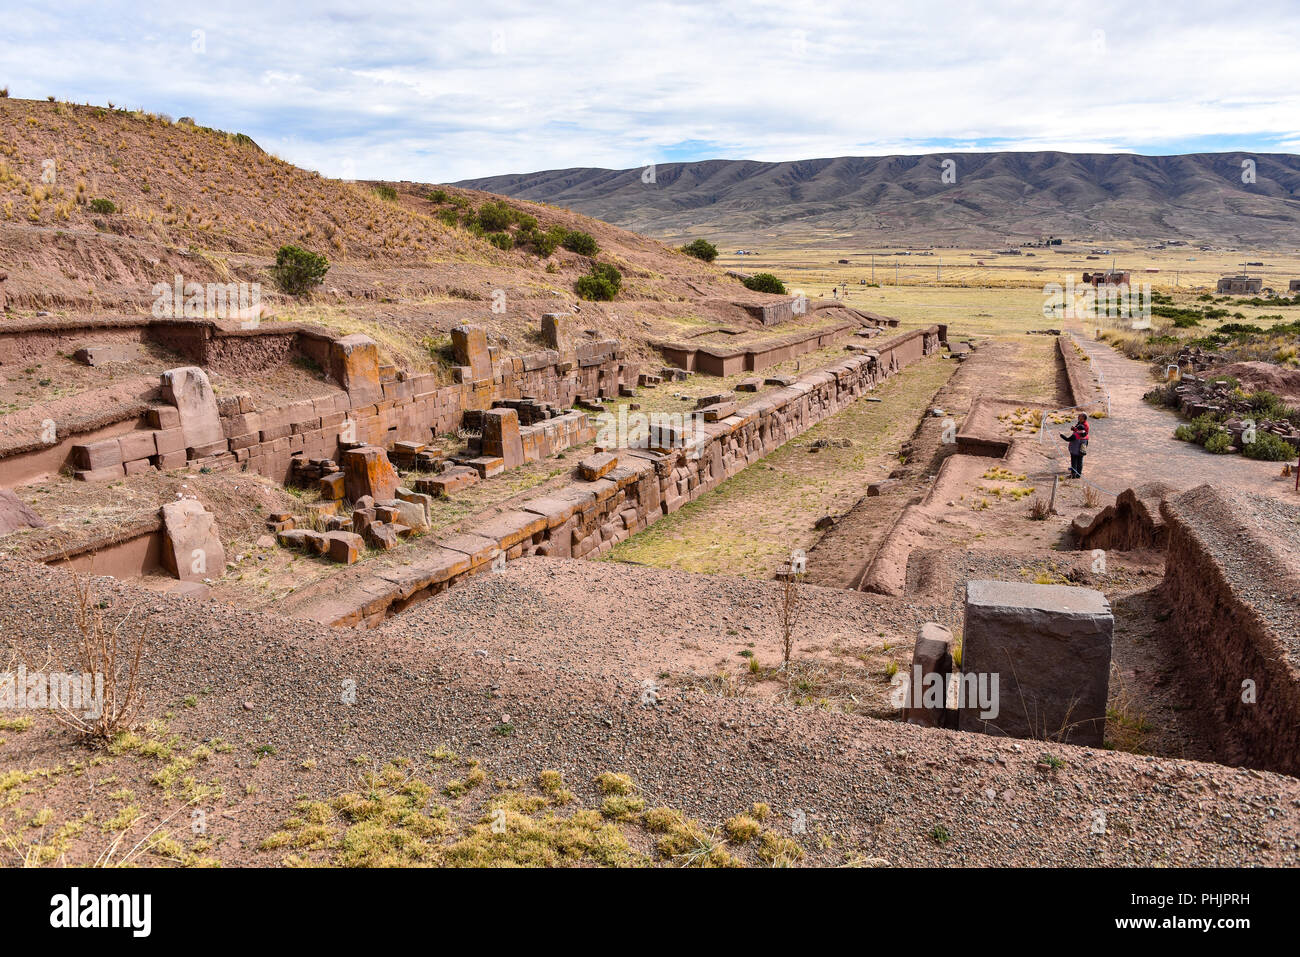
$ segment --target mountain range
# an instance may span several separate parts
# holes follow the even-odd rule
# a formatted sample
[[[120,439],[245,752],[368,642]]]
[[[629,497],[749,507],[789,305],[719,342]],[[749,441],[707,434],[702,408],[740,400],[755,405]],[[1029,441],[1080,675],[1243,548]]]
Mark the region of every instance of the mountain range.
[[[1288,154],[1207,153],[1163,156],[1050,152],[965,153],[850,157],[784,162],[714,160],[621,170],[578,168],[470,179],[456,185],[564,207],[652,236],[672,240],[703,236],[731,243],[776,238],[829,243],[844,240],[890,244],[956,245],[1026,241],[1052,236],[1115,240],[1180,240],[1277,248],[1300,246],[1300,156]]]

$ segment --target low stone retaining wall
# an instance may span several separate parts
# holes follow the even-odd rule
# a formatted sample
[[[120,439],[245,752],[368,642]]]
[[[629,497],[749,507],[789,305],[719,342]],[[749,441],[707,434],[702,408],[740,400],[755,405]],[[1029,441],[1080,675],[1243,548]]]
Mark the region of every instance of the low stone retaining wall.
[[[636,379],[618,340],[588,340],[524,356],[500,357],[478,327],[461,327],[472,331],[455,383],[445,385],[432,373],[409,376],[379,365],[376,345],[364,336],[333,337],[309,326],[270,324],[254,329],[229,329],[211,321],[130,318],[47,326],[28,323],[0,335],[2,361],[23,361],[86,343],[156,341],[194,361],[196,366],[251,373],[274,368],[296,355],[308,357],[340,384],[321,395],[265,410],[250,396],[225,396],[219,401],[208,439],[196,446],[176,424],[176,407],[157,394],[147,402],[124,403],[90,420],[38,422],[10,444],[10,454],[0,453],[0,484],[12,487],[72,468],[81,479],[106,482],[148,468],[170,469],[183,467],[252,471],[284,483],[290,478],[292,458],[339,458],[340,441],[392,447],[398,441],[427,442],[435,435],[457,431],[465,411],[490,409],[494,401],[528,397],[567,406],[579,398],[616,397],[622,384]]]
[[[1069,335],[1062,335],[1057,338],[1057,351],[1064,365],[1071,394],[1071,406],[1090,413],[1105,412],[1107,407],[1106,392],[1101,386],[1091,362]]]
[[[676,343],[663,343],[655,345],[669,365],[692,372],[720,377],[734,375],[747,371],[757,371],[798,356],[834,345],[844,340],[861,327],[858,323],[847,321],[818,331],[783,337],[757,344],[736,346],[687,345]]]
[[[703,437],[697,449],[662,452],[618,448],[618,466],[594,481],[579,481],[493,517],[418,554],[409,564],[367,575],[363,566],[291,596],[281,605],[284,612],[335,625],[376,625],[389,615],[450,586],[455,580],[505,560],[532,555],[580,558],[606,554],[612,547],[730,478],[758,459],[859,398],[896,371],[940,349],[939,329],[935,325],[890,338],[873,351],[800,376],[795,383],[740,407],[735,414],[699,427]]]
[[[1297,598],[1300,594],[1300,574],[1293,550],[1296,527],[1290,508],[1247,493],[1204,485],[1164,502],[1160,511],[1169,529],[1164,590],[1172,613],[1167,629],[1183,643],[1188,659],[1207,679],[1204,702],[1217,719],[1220,739],[1217,743],[1219,761],[1300,775],[1300,630],[1297,625]]]

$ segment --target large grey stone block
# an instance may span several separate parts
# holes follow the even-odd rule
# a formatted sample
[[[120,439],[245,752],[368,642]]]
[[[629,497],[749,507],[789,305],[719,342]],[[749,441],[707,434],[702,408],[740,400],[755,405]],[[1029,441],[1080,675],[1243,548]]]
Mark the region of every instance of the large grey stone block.
[[[1067,586],[972,580],[967,586],[962,657],[963,696],[959,724],[962,730],[1095,746],[1103,743],[1114,620],[1108,600],[1097,590]],[[970,694],[977,681],[996,689],[996,716],[981,716],[981,707]]]

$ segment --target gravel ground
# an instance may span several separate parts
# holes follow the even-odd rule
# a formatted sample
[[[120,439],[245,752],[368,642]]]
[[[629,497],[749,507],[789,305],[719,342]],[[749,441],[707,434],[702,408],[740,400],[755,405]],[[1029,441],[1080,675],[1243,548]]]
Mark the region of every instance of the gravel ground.
[[[168,729],[188,741],[265,742],[273,752],[256,762],[246,748],[213,759],[212,770],[227,787],[213,827],[221,838],[214,853],[229,864],[278,862],[255,847],[289,812],[296,795],[325,796],[355,784],[357,759],[420,758],[442,742],[479,759],[491,776],[523,778],[552,767],[563,772],[581,801],[595,798],[591,778],[605,769],[631,774],[651,804],[669,804],[713,825],[755,801],[767,801],[784,822],[802,810],[808,819],[806,863],[834,864],[865,855],[900,865],[1293,865],[1300,861],[1300,781],[1270,773],[934,730],[759,700],[669,690],[654,706],[643,705],[645,672],[678,660],[674,644],[686,637],[704,658],[735,646],[725,630],[770,629],[776,585],[599,564],[529,558],[430,600],[373,632],[323,629],[305,622],[151,595],[116,581],[98,580],[111,618],[133,605],[160,630],[144,656],[144,690],[152,715],[173,711]],[[63,572],[8,559],[0,570],[9,658],[49,653],[54,663],[73,661],[68,634],[72,591]],[[86,758],[85,749],[44,721],[0,747],[0,766],[6,771]],[[834,594],[801,622],[819,638],[876,626],[875,604],[864,596]],[[82,810],[99,796],[92,767],[75,786],[51,789],[35,799],[59,813]],[[341,701],[340,686],[356,681],[356,703]],[[190,693],[199,699],[193,708],[173,704]],[[138,801],[161,800],[146,787]],[[120,761],[104,765],[121,779]]]

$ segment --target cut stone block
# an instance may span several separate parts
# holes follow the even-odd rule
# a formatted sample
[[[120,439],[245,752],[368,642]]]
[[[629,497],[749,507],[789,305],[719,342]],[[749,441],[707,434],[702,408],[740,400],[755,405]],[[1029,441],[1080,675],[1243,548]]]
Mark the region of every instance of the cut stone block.
[[[715,422],[737,413],[739,407],[737,402],[730,401],[716,403],[706,406],[699,410],[706,422]]]
[[[883,479],[869,484],[867,491],[868,496],[878,496],[889,489],[898,485],[900,480],[894,479]]]
[[[118,440],[121,451],[121,458],[123,462],[149,458],[157,453],[155,435],[154,431],[136,431],[120,436]],[[168,449],[165,451],[172,451],[175,449]]]
[[[149,408],[146,413],[147,422],[153,429],[180,429],[180,417],[176,408],[169,406],[155,406]]]
[[[331,501],[337,501],[343,499],[345,494],[345,476],[343,472],[336,472],[324,477],[319,480],[319,488],[322,498]]]
[[[366,527],[364,534],[365,542],[373,548],[380,550],[389,550],[396,547],[399,543],[399,536],[395,525],[375,522]]]
[[[476,470],[482,479],[490,478],[502,474],[505,469],[504,459],[498,456],[480,456],[468,460],[468,465]]]
[[[572,318],[571,314],[560,313],[542,314],[541,321],[542,334],[547,348],[563,353],[572,351],[572,346],[570,325]]]
[[[343,457],[346,496],[354,502],[367,494],[377,500],[385,500],[394,498],[396,490],[401,483],[384,450],[376,446],[364,446],[359,448],[347,450]]]
[[[484,412],[482,416],[482,442],[481,449],[484,456],[500,457],[507,469],[516,467],[524,463],[523,447],[517,410],[506,408],[496,408]]]
[[[949,629],[931,621],[922,625],[914,650],[911,669],[907,677],[907,694],[903,710],[903,718],[906,723],[928,727],[941,727],[947,724],[947,681],[953,665],[952,653],[952,635]]]
[[[379,373],[378,348],[373,340],[362,334],[352,334],[333,341],[330,352],[331,376],[347,392],[353,408],[379,401],[383,396]]]
[[[123,461],[120,443],[118,439],[114,438],[72,447],[76,463],[84,470],[98,470],[120,466]]]
[[[763,385],[763,379],[758,377],[744,379],[735,385],[736,392],[758,392]]]
[[[1114,621],[1108,601],[1099,591],[1079,587],[973,580],[967,584],[962,661],[960,730],[1064,742],[1097,748],[1103,744]],[[997,680],[993,699],[997,715],[989,715],[974,698],[977,680],[991,693]]]
[[[418,479],[415,484],[418,492],[422,492],[435,497],[446,497],[455,492],[480,481],[480,475],[476,469],[466,466],[454,466],[438,476],[426,479]]]
[[[350,532],[342,531],[332,531],[324,534],[328,541],[327,554],[331,560],[339,563],[350,564],[355,563],[359,558],[364,547],[364,542],[361,536]]]
[[[184,499],[162,505],[161,513],[164,527],[164,538],[162,558],[164,567],[177,578],[188,581],[201,581],[207,578],[218,578],[224,573],[225,553],[215,527],[214,518],[197,499]]]
[[[73,356],[74,360],[92,367],[101,366],[111,362],[130,362],[139,357],[140,348],[138,343],[123,343],[109,343],[87,344],[82,346],[74,351]]]
[[[598,453],[582,460],[579,464],[579,472],[582,478],[589,481],[593,481],[602,477],[618,466],[618,456],[613,453]]]
[[[453,328],[450,332],[456,365],[469,368],[470,381],[479,381],[492,378],[493,374],[491,358],[489,354],[485,331],[482,327],[470,325],[462,325]]]
[[[225,437],[219,414],[217,402],[206,373],[199,367],[182,367],[161,373],[161,390],[164,399],[176,407],[185,439],[186,447],[196,449],[217,444],[225,446]]]

